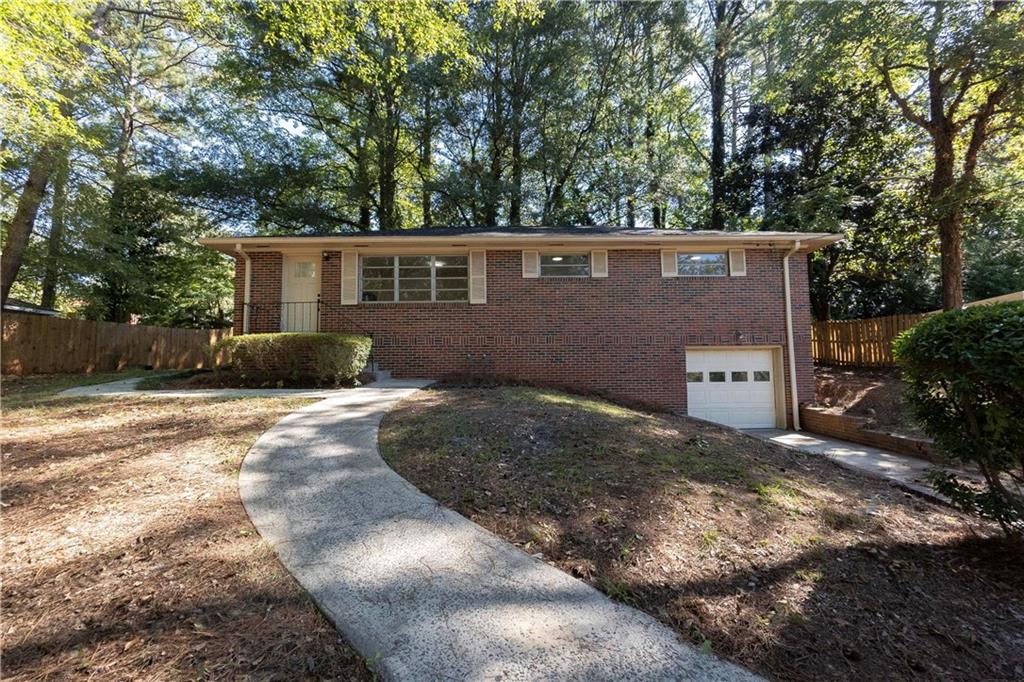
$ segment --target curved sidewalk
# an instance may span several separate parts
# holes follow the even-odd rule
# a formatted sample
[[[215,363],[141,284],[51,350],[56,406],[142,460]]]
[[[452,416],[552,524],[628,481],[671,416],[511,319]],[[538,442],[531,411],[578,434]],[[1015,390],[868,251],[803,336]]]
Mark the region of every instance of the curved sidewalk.
[[[257,441],[242,463],[239,484],[243,503],[262,536],[273,546],[286,567],[382,678],[393,680],[756,680],[751,673],[681,643],[674,632],[645,614],[614,602],[585,584],[523,552],[424,495],[388,467],[377,451],[377,425],[390,406],[428,383],[392,380],[340,393],[286,416]]]

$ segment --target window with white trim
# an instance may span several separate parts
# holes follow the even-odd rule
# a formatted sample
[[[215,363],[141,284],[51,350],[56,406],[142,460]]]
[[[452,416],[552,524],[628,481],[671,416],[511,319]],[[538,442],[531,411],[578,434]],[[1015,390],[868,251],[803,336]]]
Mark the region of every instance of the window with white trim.
[[[706,276],[725,276],[729,275],[727,252],[719,252],[696,253],[679,252],[677,256],[679,276],[701,277]]]
[[[591,277],[590,253],[582,254],[540,254],[540,277]]]
[[[363,256],[360,260],[360,300],[367,303],[380,302],[464,302],[469,300],[468,255],[409,255],[405,256]]]

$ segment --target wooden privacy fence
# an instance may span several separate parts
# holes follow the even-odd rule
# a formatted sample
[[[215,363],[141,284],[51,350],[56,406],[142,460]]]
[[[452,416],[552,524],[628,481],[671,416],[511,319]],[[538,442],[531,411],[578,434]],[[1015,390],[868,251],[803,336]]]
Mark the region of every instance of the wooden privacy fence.
[[[912,327],[925,318],[928,314],[908,314],[858,320],[820,321],[812,322],[812,350],[814,361],[820,364],[889,367],[895,364],[892,352],[892,341],[902,332]]]
[[[208,364],[207,349],[221,339],[231,335],[231,330],[183,329],[71,319],[5,312],[2,321],[2,372],[6,374],[68,373],[118,370],[131,367],[150,367],[156,369],[177,369],[200,368]]]

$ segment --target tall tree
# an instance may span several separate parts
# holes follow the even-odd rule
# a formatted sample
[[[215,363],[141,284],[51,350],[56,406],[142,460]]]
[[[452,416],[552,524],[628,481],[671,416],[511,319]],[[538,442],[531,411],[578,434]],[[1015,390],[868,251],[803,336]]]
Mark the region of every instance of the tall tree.
[[[57,160],[53,180],[53,194],[50,221],[50,230],[47,240],[47,251],[45,273],[42,282],[40,304],[43,308],[53,309],[55,305],[58,282],[61,272],[62,254],[66,230],[70,162],[68,150],[66,148]]]
[[[110,7],[104,3],[96,7],[84,26],[76,12],[81,7],[73,4],[71,13],[58,12],[59,22],[54,22],[45,7],[41,10],[28,8],[32,2],[17,2],[8,7],[0,17],[6,27],[12,16],[24,21],[28,44],[44,42],[51,33],[56,45],[66,44],[64,30],[77,37],[68,55],[47,54],[58,64],[62,61],[68,71],[57,73],[54,63],[50,63],[49,78],[53,82],[36,86],[58,93],[54,97],[30,98],[30,103],[49,102],[58,112],[48,122],[36,125],[40,138],[38,151],[33,155],[16,210],[7,226],[0,269],[0,303],[5,303],[15,281],[39,211],[56,164],[67,138],[74,133],[72,118],[73,102],[78,93],[84,63],[95,49],[96,39],[108,20]],[[32,63],[15,62],[27,72],[34,70]],[[4,80],[19,81],[16,73],[5,76]],[[17,61],[6,56],[5,61]],[[38,120],[39,116],[32,116],[30,120]]]
[[[905,119],[926,135],[931,163],[929,184],[930,216],[940,242],[943,308],[959,308],[963,302],[963,227],[965,207],[978,192],[976,181],[979,161],[994,134],[1020,114],[1024,72],[1024,5],[997,0],[991,4],[976,2],[882,2],[807,6],[799,29],[821,35],[831,48],[813,58],[849,61],[857,55],[867,54],[868,66]]]
[[[432,0],[415,0],[398,4],[385,0],[373,0],[347,5],[327,0],[304,0],[283,5],[268,0],[258,3],[258,16],[264,23],[266,41],[285,46],[300,58],[320,65],[332,63],[339,76],[361,84],[366,116],[366,137],[374,143],[371,152],[377,173],[376,220],[379,229],[395,229],[401,226],[399,184],[403,166],[411,157],[403,146],[412,89],[410,70],[414,64],[437,55],[454,60],[465,58],[464,34],[458,20],[463,11],[462,5],[450,5]]]
[[[706,30],[710,41],[710,59],[706,56],[699,58],[710,97],[711,139],[710,161],[711,197],[710,230],[725,230],[725,211],[726,137],[725,125],[728,67],[738,40],[738,34],[747,16],[742,0],[707,0],[708,17]]]

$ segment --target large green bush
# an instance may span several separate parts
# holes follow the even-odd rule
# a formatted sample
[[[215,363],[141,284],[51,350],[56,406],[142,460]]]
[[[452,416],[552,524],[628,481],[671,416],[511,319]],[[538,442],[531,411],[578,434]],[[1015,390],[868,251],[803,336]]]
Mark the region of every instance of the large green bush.
[[[1016,302],[972,307],[931,316],[897,338],[893,349],[908,387],[905,396],[919,422],[934,440],[938,450],[953,463],[975,463],[985,478],[988,487],[982,491],[960,482],[948,473],[934,472],[932,482],[938,491],[947,495],[961,508],[998,521],[1007,533],[1024,533],[1024,302]]]
[[[243,384],[256,386],[281,385],[336,385],[353,380],[367,363],[371,347],[370,337],[328,333],[274,333],[270,334],[249,334],[225,339],[214,346],[213,353],[225,353],[233,371]]]

